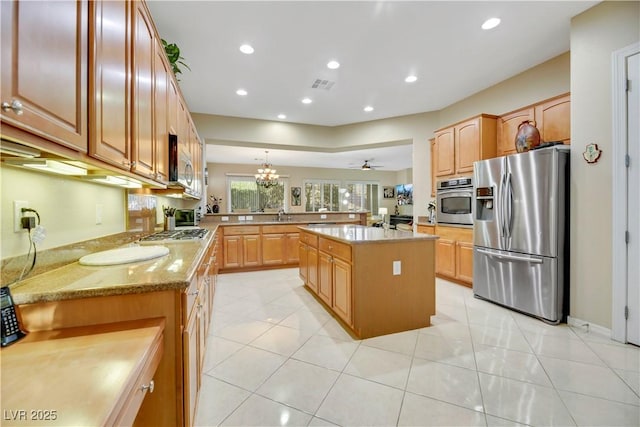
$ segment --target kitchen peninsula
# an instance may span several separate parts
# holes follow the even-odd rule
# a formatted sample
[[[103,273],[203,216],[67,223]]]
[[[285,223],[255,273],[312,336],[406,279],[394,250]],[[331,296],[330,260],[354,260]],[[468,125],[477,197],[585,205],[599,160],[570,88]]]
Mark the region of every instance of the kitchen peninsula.
[[[300,226],[300,275],[306,286],[331,313],[335,314],[352,334],[361,339],[430,326],[430,316],[435,314],[435,244],[436,236],[417,233],[356,225]]]

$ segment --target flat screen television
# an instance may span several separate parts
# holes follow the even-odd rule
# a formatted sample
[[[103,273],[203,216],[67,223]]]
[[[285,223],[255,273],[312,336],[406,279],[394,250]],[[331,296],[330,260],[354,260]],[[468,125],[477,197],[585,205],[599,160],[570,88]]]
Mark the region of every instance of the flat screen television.
[[[396,195],[397,203],[398,205],[413,204],[413,184],[400,184],[395,186]]]

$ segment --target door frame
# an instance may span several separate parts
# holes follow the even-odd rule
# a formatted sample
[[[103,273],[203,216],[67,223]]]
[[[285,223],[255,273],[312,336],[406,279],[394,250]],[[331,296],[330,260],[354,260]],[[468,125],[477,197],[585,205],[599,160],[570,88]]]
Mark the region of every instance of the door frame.
[[[627,303],[627,286],[628,280],[627,273],[626,244],[624,239],[627,217],[627,178],[625,160],[627,137],[626,82],[626,58],[640,52],[640,41],[612,53],[612,195],[612,289],[612,321],[611,338],[617,341],[626,342],[627,336],[627,323],[624,314]],[[624,209],[614,209],[614,206],[624,206]]]

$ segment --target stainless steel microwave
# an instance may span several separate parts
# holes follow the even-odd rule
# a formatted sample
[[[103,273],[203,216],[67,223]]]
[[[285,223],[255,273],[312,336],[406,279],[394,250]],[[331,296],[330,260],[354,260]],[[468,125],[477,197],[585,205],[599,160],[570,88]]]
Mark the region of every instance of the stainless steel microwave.
[[[471,177],[462,177],[458,178],[438,181],[436,193],[437,198],[436,221],[439,224],[473,225],[473,216],[472,212],[473,198],[473,183]]]

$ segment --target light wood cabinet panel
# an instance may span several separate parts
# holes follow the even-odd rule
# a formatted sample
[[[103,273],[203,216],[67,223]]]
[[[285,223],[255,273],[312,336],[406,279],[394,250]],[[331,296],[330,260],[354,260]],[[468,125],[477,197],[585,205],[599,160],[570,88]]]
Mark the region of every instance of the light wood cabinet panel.
[[[243,253],[242,264],[244,266],[257,266],[261,265],[261,254],[260,235],[242,235],[242,255]]]
[[[480,156],[479,150],[480,134],[480,126],[479,119],[475,118],[459,125],[455,126],[455,169],[456,173],[466,173],[473,172],[473,162],[479,160]]]
[[[317,294],[330,308],[332,305],[332,301],[333,297],[332,292],[333,268],[333,258],[329,255],[323,252],[318,252],[318,279]]]
[[[417,224],[417,232],[420,233],[435,235],[435,225],[425,225]]]
[[[473,283],[473,244],[468,242],[459,242],[456,243],[456,278],[466,282]]]
[[[455,277],[455,241],[446,238],[440,237],[436,243],[436,274],[452,277]]]
[[[168,71],[169,75],[168,82],[168,92],[167,115],[167,128],[169,133],[173,135],[178,135],[179,129],[178,107],[179,93],[177,85],[175,79],[171,77],[172,70],[169,67]]]
[[[9,124],[74,150],[87,152],[88,129],[88,31],[88,1],[76,1],[35,2],[27,1],[1,1],[1,102],[16,106],[16,110],[0,111],[3,127]],[[23,104],[20,109],[16,102]],[[18,109],[23,114],[17,115]]]
[[[90,3],[93,9],[92,19],[94,28],[94,39],[91,45],[92,69],[90,79],[90,91],[93,97],[89,112],[90,133],[89,146],[89,155],[126,170],[130,170],[131,148],[130,119],[131,115],[130,77],[131,53],[130,45],[131,11],[130,2],[101,0]]]
[[[518,131],[518,127],[525,121],[534,120],[534,107],[529,107],[501,116],[498,120],[498,146],[497,155],[502,156],[517,153],[515,145],[515,139]]]
[[[294,264],[299,262],[299,254],[297,249],[300,241],[299,237],[299,233],[286,233],[284,237],[285,243],[285,255],[284,264]]]
[[[454,128],[449,128],[436,132],[435,135],[435,175],[438,177],[450,175],[455,172],[455,159]]]
[[[223,268],[233,268],[242,267],[242,243],[241,236],[234,235],[232,236],[223,236]]]
[[[165,53],[160,41],[156,38],[155,44],[154,67],[154,115],[153,113],[154,126],[153,139],[154,137],[155,171],[155,179],[164,183],[168,182],[169,174],[168,151],[169,117],[170,103],[176,99],[170,99],[169,92],[170,69],[165,57]],[[173,110],[175,114],[175,106]]]
[[[196,411],[199,379],[198,369],[199,353],[198,355],[199,340],[198,331],[199,319],[194,310],[191,314],[183,334],[183,358],[184,362],[183,366],[184,378],[186,385],[184,392],[184,415],[185,426],[190,426],[194,424]]]
[[[431,175],[431,197],[436,197],[436,172],[437,168],[436,157],[435,142],[435,138],[429,139],[430,149],[430,153]]]
[[[543,142],[561,141],[566,144],[569,144],[571,139],[570,124],[570,96],[569,94],[548,100],[535,106],[535,119]]]
[[[332,307],[337,315],[349,325],[353,326],[352,307],[352,294],[351,265],[337,258],[333,258],[333,302]]]
[[[285,258],[285,234],[262,234],[262,265],[275,265],[284,264]]]
[[[153,136],[153,71],[155,56],[155,44],[153,24],[143,2],[135,2],[133,13],[133,62],[132,83],[133,87],[132,104],[132,122],[133,126],[132,151],[132,171],[149,178],[155,179],[155,142]]]
[[[307,285],[316,293],[318,293],[319,281],[319,254],[317,248],[309,246],[307,251],[308,261],[308,268]]]
[[[307,244],[300,242],[299,245],[299,276],[305,285],[308,285],[308,272],[309,268],[308,259],[308,254],[309,248]],[[314,288],[314,292],[316,291]]]

